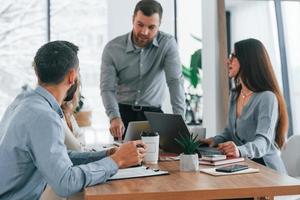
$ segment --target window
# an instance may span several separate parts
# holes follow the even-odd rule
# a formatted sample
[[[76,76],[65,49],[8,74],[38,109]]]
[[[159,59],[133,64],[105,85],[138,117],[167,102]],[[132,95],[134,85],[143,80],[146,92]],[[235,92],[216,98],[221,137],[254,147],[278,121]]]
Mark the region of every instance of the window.
[[[230,26],[231,40],[230,48],[232,52],[234,43],[240,40],[251,38],[259,39],[265,46],[268,52],[273,66],[279,83],[282,87],[281,68],[280,57],[278,41],[276,21],[274,2],[272,1],[255,1],[233,0],[226,0],[225,5],[227,10],[230,14],[230,20],[231,28]]]
[[[86,130],[87,139],[87,143],[109,140],[108,139],[109,134],[89,134],[89,131],[99,132],[108,131],[109,122],[101,101],[100,90],[100,67],[102,50],[107,42],[107,21],[106,17],[107,7],[105,0],[89,0],[88,2],[83,0],[75,1],[69,1],[51,0],[51,40],[67,40],[79,46],[79,60],[82,88],[82,94],[84,97],[84,109],[88,109],[92,110],[92,129]]]
[[[91,130],[98,131],[108,131],[109,122],[101,102],[99,83],[100,75],[100,67],[102,50],[107,42],[107,0],[74,1],[68,0],[69,1],[50,0],[50,20],[51,24],[50,31],[51,41],[58,40],[67,40],[79,46],[80,71],[82,80],[82,93],[85,98],[84,101],[92,110],[92,122],[93,126]],[[32,65],[33,58],[38,48],[47,42],[47,0],[42,1],[36,0],[29,1],[21,0],[14,1],[9,0],[7,1],[1,1],[0,14],[0,61],[0,79],[1,83],[0,90],[0,96],[1,100],[0,109],[0,116],[1,118],[7,107],[21,90],[22,86],[27,85],[34,88],[36,83],[36,79]],[[94,138],[89,138],[91,142],[108,140],[109,134],[91,134]]]
[[[183,65],[189,69],[191,64],[191,56],[197,51],[200,55],[200,63],[201,61],[201,52],[202,44],[201,40],[202,38],[202,14],[201,16],[202,1],[198,0],[190,0],[188,1],[177,1],[177,29],[178,37],[177,37],[179,49],[180,57]],[[200,68],[199,72],[200,76],[200,81],[197,87],[193,87],[191,83],[190,79],[185,76],[185,90],[186,92],[187,104],[186,121],[189,123],[201,123],[202,119],[202,96],[201,77],[202,71]]]
[[[17,94],[21,91],[21,87],[27,84],[32,87],[33,87],[36,80],[32,66],[33,57],[37,49],[46,42],[46,2],[36,0],[32,1],[18,0],[16,1],[11,0],[7,1],[1,1],[0,14],[0,28],[1,26],[0,35],[0,83],[1,81],[0,90],[0,97],[1,101],[0,108],[0,118],[3,115],[6,108],[11,102]]]
[[[300,84],[299,86],[300,80],[300,63],[299,59],[300,45],[300,27],[298,26],[300,18],[300,1],[282,1],[281,6],[282,4],[282,10],[284,30],[286,47],[287,61],[289,76],[289,81],[291,101],[292,113],[293,118],[294,134],[299,134],[300,130],[300,126],[298,122],[300,118]]]

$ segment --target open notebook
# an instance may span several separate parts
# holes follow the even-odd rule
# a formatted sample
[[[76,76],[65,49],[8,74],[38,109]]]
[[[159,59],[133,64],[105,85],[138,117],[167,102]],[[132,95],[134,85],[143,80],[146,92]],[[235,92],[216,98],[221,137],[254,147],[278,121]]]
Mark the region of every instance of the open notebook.
[[[108,179],[109,180],[114,180],[125,179],[143,177],[152,176],[165,175],[169,174],[168,171],[163,171],[158,169],[154,169],[149,167],[144,166],[140,166],[138,167],[134,167],[123,169],[119,169],[117,173]]]

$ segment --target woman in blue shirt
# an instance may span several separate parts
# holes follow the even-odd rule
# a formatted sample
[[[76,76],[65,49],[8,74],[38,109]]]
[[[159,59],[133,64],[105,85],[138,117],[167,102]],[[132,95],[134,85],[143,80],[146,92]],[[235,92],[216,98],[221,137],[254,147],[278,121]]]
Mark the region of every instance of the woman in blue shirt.
[[[267,52],[263,44],[259,41],[255,39],[245,39],[234,44],[234,53],[231,53],[227,62],[229,77],[234,79],[235,87],[231,92],[230,97],[228,119],[227,125],[223,132],[215,137],[209,138],[203,141],[211,146],[218,146],[218,149],[228,156],[233,157],[246,157],[276,170],[285,174],[285,167],[278,153],[280,149],[284,144],[288,128],[288,117],[285,102],[277,81]]]

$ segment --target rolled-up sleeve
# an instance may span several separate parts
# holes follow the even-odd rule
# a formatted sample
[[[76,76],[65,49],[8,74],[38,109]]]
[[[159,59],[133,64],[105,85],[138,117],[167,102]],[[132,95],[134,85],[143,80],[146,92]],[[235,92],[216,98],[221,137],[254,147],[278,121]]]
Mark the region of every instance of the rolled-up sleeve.
[[[116,117],[120,117],[119,109],[118,104],[116,97],[116,89],[117,73],[113,63],[112,54],[113,53],[109,45],[109,43],[104,49],[102,56],[101,70],[100,77],[100,87],[102,100],[107,114],[110,120]]]
[[[174,38],[172,37],[173,38],[169,41],[167,49],[168,48],[164,61],[164,69],[166,77],[167,84],[169,89],[172,108],[173,109],[173,113],[182,115],[184,118],[185,112],[185,98],[183,82],[183,76],[182,72],[180,59],[178,49],[178,47]]]
[[[106,180],[117,172],[118,168],[117,164],[109,157],[105,157],[104,152],[81,154],[71,153],[70,156],[78,163],[75,167],[70,159],[64,143],[63,128],[60,118],[55,114],[50,114],[45,112],[37,116],[36,121],[28,124],[29,128],[32,145],[30,155],[35,165],[46,181],[54,190],[57,194],[63,197],[66,197],[80,191],[85,187],[105,182]],[[80,164],[80,162],[85,163],[89,164]],[[82,158],[87,155],[86,159]]]

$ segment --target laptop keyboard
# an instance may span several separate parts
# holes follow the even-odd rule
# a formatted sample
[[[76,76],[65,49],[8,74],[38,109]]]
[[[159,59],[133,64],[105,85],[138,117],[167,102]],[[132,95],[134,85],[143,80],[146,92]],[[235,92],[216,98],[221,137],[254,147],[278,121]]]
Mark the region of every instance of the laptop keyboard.
[[[197,152],[199,156],[200,157],[204,155],[223,155],[223,153],[216,148],[210,147],[199,147],[197,150]]]

